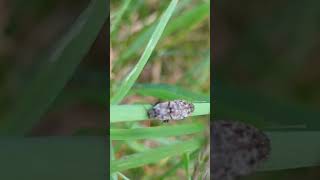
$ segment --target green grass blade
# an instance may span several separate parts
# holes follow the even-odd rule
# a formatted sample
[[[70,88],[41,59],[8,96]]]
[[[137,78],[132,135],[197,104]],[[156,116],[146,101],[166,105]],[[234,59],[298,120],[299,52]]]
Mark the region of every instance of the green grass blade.
[[[210,102],[210,97],[202,94],[192,92],[177,86],[170,85],[164,84],[136,84],[130,93],[134,94],[134,93],[145,96],[151,96],[156,97],[162,100],[172,100],[180,98],[183,99],[193,101],[199,101]]]
[[[184,154],[183,153],[183,158],[184,166],[186,173],[186,177],[187,175],[188,180],[191,180],[191,177],[189,169],[190,167],[189,168],[190,164],[190,153],[188,152]]]
[[[171,145],[164,146],[157,148],[152,149],[141,153],[137,153],[132,155],[130,155],[119,160],[115,160],[112,164],[114,165],[111,168],[111,173],[118,171],[121,171],[146,165],[147,164],[159,162],[161,160],[167,157],[173,157],[171,156],[181,155],[187,152],[191,152],[199,148],[202,144],[202,140],[196,139],[195,139],[187,141],[181,142]]]
[[[168,23],[167,27],[163,34],[163,38],[170,35],[178,31],[185,30],[183,31],[189,30],[189,31],[194,27],[204,20],[204,19],[210,15],[210,7],[209,3],[204,3],[193,8],[180,16],[177,17],[172,19],[172,21]],[[138,35],[138,37],[126,48],[125,52],[121,53],[121,55],[118,60],[115,61],[115,66],[117,66],[124,63],[131,57],[140,50],[142,46],[147,40],[151,35],[151,34],[155,27],[155,24],[153,24]]]
[[[116,174],[118,174],[125,180],[130,180],[130,179],[126,177],[126,176],[119,172]]]
[[[110,110],[110,122],[112,123],[126,121],[132,121],[145,120],[149,119],[147,112],[147,111],[153,106],[144,104],[142,105],[134,104],[136,105],[111,105]],[[195,108],[194,112],[189,116],[193,116],[206,115],[210,114],[210,103],[193,103],[195,107]]]
[[[298,131],[294,131],[292,132],[267,132],[267,134],[271,140],[271,147],[272,149],[270,159],[258,170],[262,171],[266,171],[279,170],[299,168],[305,167],[320,166],[320,158],[319,154],[320,150],[320,131],[304,131],[306,132]]]
[[[189,123],[191,124],[187,124],[168,126],[161,126],[145,128],[125,129],[110,129],[110,135],[112,140],[128,140],[147,139],[152,139],[164,137],[177,136],[196,133],[204,131],[205,129],[204,125],[200,123]]]
[[[109,7],[108,9],[109,4],[104,0],[92,0],[88,8],[84,11],[73,25],[70,30],[57,44],[53,53],[42,61],[45,65],[39,69],[39,71],[34,74],[34,76],[26,88],[21,90],[19,97],[17,97],[16,106],[13,110],[7,114],[6,118],[2,120],[1,125],[0,133],[4,135],[23,135],[31,130],[34,125],[38,122],[40,118],[50,105],[71,77],[77,66],[89,50],[96,38],[102,26],[106,21],[108,15]]]
[[[168,35],[172,34],[177,31],[182,32],[182,30],[185,31],[189,31],[191,30],[200,23],[206,18],[210,16],[210,4],[209,2],[205,2],[193,8],[188,12],[174,19],[168,26],[168,27],[164,33],[164,36],[168,36]]]
[[[111,25],[111,31],[110,29],[111,38],[114,38],[115,34],[116,33],[120,23],[120,21],[125,12],[128,8],[131,1],[132,0],[123,0],[125,1],[121,4],[123,4],[114,20]]]
[[[127,76],[123,81],[115,95],[113,96],[111,100],[111,104],[118,104],[127,94],[135,82],[142,71],[145,65],[149,59],[161,36],[169,20],[173,13],[178,2],[178,0],[172,0],[168,7],[161,18],[153,34],[152,35],[150,40],[146,48],[141,57],[136,65]]]

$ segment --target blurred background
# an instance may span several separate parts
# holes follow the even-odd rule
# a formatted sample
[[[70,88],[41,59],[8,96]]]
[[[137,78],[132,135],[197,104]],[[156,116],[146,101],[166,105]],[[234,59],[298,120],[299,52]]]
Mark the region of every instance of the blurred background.
[[[88,6],[90,0],[80,0],[76,1],[70,0],[32,0],[28,1],[18,0],[4,0],[0,2],[0,31],[0,89],[1,93],[0,100],[0,120],[8,113],[14,113],[15,105],[21,93],[30,86],[32,75],[40,71],[43,66],[49,66],[50,62],[44,58],[53,51],[58,40],[69,31],[72,25],[78,17]],[[48,110],[40,119],[28,135],[35,136],[64,135],[102,135],[105,124],[106,115],[105,111],[107,95],[106,86],[107,73],[106,69],[107,55],[106,42],[107,34],[107,24],[105,24],[98,37],[88,53],[77,68],[71,79],[56,98]],[[45,84],[38,84],[40,90]],[[80,53],[75,51],[72,53]],[[56,81],[59,81],[58,76]]]
[[[214,70],[215,82],[214,86],[215,112],[215,118],[237,120],[247,122],[265,130],[273,130],[277,129],[282,131],[301,130],[308,131],[320,129],[319,117],[320,91],[319,51],[320,45],[320,2],[315,0],[299,1],[290,1],[286,0],[280,1],[236,1],[227,0],[223,1],[215,1],[214,8],[214,31],[215,47]],[[298,179],[313,180],[320,179],[319,167],[313,166],[309,168],[301,168],[261,173],[242,179]],[[309,156],[302,153],[300,157]],[[295,151],[293,148],[287,151]]]

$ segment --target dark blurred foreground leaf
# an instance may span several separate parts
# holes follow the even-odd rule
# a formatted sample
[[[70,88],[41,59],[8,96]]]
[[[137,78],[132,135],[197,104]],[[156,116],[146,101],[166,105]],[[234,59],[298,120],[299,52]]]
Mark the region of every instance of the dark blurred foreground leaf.
[[[270,159],[258,170],[262,171],[266,171],[279,170],[299,168],[305,167],[320,166],[320,131],[300,131],[282,132],[278,132],[267,132],[267,134],[271,140],[271,154]]]
[[[38,70],[31,79],[27,88],[19,90],[21,91],[17,99],[16,106],[12,111],[8,113],[5,119],[1,122],[0,133],[4,135],[23,135],[31,130],[34,125],[38,122],[40,118],[50,105],[71,77],[78,64],[79,64],[89,50],[106,20],[109,9],[109,3],[105,0],[92,0],[87,9],[83,12],[72,26],[69,32],[60,40],[52,53],[42,61],[44,65],[38,69]]]
[[[0,179],[6,180],[20,179],[45,180],[70,179],[80,180],[97,179],[106,179],[106,163],[107,156],[104,137],[93,137],[52,137],[30,138],[5,137],[0,139],[0,160],[0,169],[1,167]]]

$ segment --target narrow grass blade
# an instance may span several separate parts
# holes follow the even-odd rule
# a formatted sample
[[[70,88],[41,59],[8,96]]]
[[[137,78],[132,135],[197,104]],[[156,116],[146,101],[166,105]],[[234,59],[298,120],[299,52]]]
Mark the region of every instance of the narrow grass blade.
[[[202,140],[198,139],[195,139],[187,141],[181,142],[175,144],[152,149],[141,153],[137,153],[132,155],[130,155],[119,160],[115,160],[112,164],[114,165],[111,168],[111,173],[118,171],[121,171],[133,168],[135,168],[143,166],[147,164],[159,162],[161,160],[167,157],[173,157],[171,156],[181,155],[187,152],[191,152],[199,148],[202,144]]]
[[[184,166],[186,173],[186,177],[187,175],[188,180],[191,180],[190,171],[189,170],[190,166],[189,168],[190,164],[190,153],[188,152],[183,155]]]
[[[115,34],[116,33],[120,23],[120,21],[125,12],[128,8],[131,1],[132,0],[123,0],[123,1],[122,5],[123,4],[114,20],[113,22],[112,20],[111,27],[111,31],[110,29],[111,37],[112,38],[114,38]]]
[[[71,77],[77,66],[84,57],[90,48],[97,36],[108,15],[109,5],[106,0],[92,0],[89,6],[80,16],[71,28],[71,29],[58,43],[53,53],[43,60],[45,65],[39,69],[25,89],[21,89],[21,93],[17,98],[16,106],[12,111],[7,114],[6,118],[1,121],[1,125],[0,134],[5,135],[23,135],[31,130],[34,125],[38,122],[40,118],[50,105]]]
[[[181,32],[182,30],[185,31],[189,31],[194,27],[204,20],[204,19],[210,15],[210,7],[209,3],[204,3],[193,8],[180,16],[173,18],[171,22],[169,22],[167,27],[163,34],[163,38],[164,37],[168,36],[178,31]],[[117,66],[124,63],[137,52],[141,49],[141,45],[145,43],[150,36],[155,27],[155,23],[139,34],[137,38],[130,44],[128,48],[126,48],[126,51],[122,53],[119,59],[117,59],[115,66]]]
[[[116,174],[120,174],[118,175],[120,176],[125,180],[130,180],[130,179],[126,177],[126,176],[119,172]]]
[[[112,140],[128,140],[147,139],[152,139],[164,137],[177,136],[198,133],[204,131],[205,129],[204,125],[200,123],[192,123],[190,124],[186,124],[170,126],[162,126],[145,128],[125,129],[110,129],[110,135]]]
[[[175,8],[178,2],[178,0],[172,0],[168,7],[161,18],[153,34],[152,35],[150,40],[146,48],[141,57],[136,65],[127,76],[123,81],[120,86],[118,91],[116,93],[112,98],[111,100],[111,104],[118,104],[127,94],[135,82],[142,71],[145,65],[148,61],[162,34],[169,20],[172,15]]]
[[[126,121],[132,121],[145,120],[149,119],[147,111],[153,106],[149,105],[140,105],[136,104],[134,105],[111,105],[110,108],[110,122],[112,123]],[[210,114],[210,103],[193,103],[195,107],[195,109],[191,116],[207,115]]]
[[[320,166],[320,140],[319,142],[320,136],[320,131],[304,131],[306,132],[298,131],[294,131],[292,132],[267,132],[267,134],[271,140],[271,149],[272,147],[270,159],[258,170],[262,171],[266,171],[279,170],[299,168],[305,167]]]
[[[151,96],[156,97],[162,100],[172,100],[180,98],[185,100],[210,102],[210,97],[202,94],[192,92],[188,90],[182,88],[178,86],[169,85],[165,84],[136,84],[130,93],[135,94],[135,93],[140,95],[147,96]]]

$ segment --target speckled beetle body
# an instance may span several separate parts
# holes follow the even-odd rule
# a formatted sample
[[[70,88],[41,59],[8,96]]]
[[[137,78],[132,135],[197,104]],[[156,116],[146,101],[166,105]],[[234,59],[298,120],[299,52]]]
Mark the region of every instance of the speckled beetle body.
[[[191,103],[187,102],[183,100],[175,100],[173,101],[161,102],[154,105],[148,112],[148,114],[149,118],[154,119],[160,120],[164,122],[168,122],[170,120],[181,120],[189,116],[194,110],[194,105]]]

